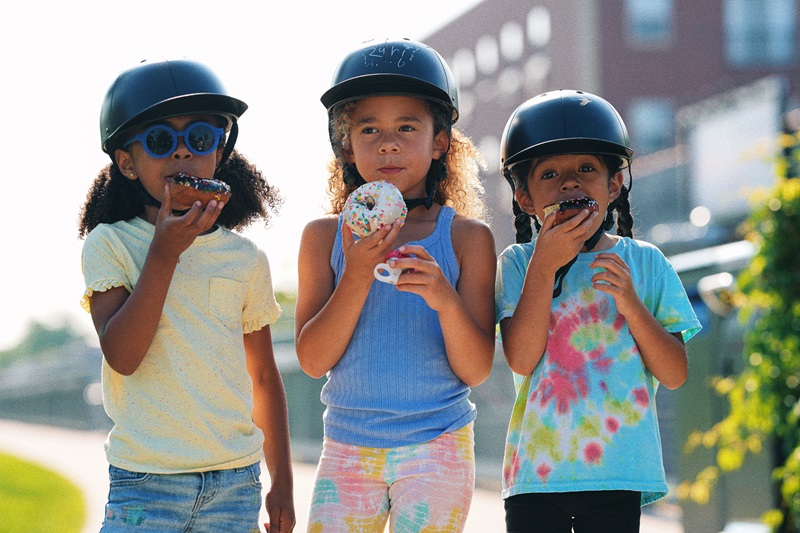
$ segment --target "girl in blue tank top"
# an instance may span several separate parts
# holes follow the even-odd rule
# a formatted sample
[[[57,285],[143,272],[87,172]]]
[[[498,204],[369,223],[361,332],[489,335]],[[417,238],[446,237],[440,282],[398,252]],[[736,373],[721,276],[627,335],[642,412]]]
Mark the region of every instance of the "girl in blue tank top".
[[[296,349],[301,366],[312,378],[328,377],[323,390],[325,436],[310,511],[308,532],[383,532],[388,519],[392,531],[463,531],[474,487],[473,423],[476,407],[468,400],[469,388],[483,382],[490,373],[494,350],[493,303],[495,252],[492,233],[481,219],[484,211],[478,174],[480,157],[470,140],[451,127],[458,116],[457,95],[451,72],[439,54],[422,43],[402,40],[370,43],[345,57],[322,101],[327,108],[334,158],[330,166],[331,215],[308,223],[302,237],[299,256],[299,285],[296,315]],[[398,187],[409,210],[405,222],[386,225],[370,235],[359,239],[343,221],[342,212],[348,195],[362,184],[383,180]],[[389,265],[403,272],[395,284],[381,283],[372,273],[393,249],[408,257],[390,259]]]

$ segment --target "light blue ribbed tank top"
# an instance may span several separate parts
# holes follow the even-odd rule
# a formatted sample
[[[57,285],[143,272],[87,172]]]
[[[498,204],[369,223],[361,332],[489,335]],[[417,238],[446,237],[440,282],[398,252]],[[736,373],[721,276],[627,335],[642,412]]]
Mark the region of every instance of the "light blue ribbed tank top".
[[[327,407],[324,416],[324,430],[327,437],[340,442],[367,447],[390,448],[427,442],[446,432],[457,430],[476,418],[475,406],[468,399],[470,390],[452,371],[448,362],[437,312],[431,309],[420,296],[398,291],[390,284],[374,281],[349,345],[341,359],[328,374],[328,380],[322,390],[321,399]],[[451,225],[456,211],[446,206],[441,209],[434,232],[424,239],[410,243],[422,245],[434,258],[451,284],[456,287],[460,272],[451,239]],[[345,263],[339,229],[332,250],[331,263],[338,285]]]

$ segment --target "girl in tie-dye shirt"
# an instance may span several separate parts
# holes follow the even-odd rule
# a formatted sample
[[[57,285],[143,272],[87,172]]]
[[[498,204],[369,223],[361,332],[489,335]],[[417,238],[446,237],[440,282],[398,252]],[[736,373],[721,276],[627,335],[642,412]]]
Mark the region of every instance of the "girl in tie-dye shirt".
[[[504,133],[502,151],[504,175],[513,188],[517,243],[507,248],[499,257],[496,290],[496,310],[506,358],[514,374],[517,395],[507,435],[503,477],[507,532],[631,532],[639,530],[640,507],[667,494],[654,396],[658,382],[674,390],[687,379],[687,354],[683,343],[701,329],[676,272],[656,246],[632,239],[632,220],[623,173],[632,155],[625,126],[615,109],[602,98],[583,92],[561,90],[537,96],[515,110]],[[584,206],[564,221],[544,207],[566,201]],[[532,243],[531,219],[539,235]],[[617,236],[606,232],[616,224]]]

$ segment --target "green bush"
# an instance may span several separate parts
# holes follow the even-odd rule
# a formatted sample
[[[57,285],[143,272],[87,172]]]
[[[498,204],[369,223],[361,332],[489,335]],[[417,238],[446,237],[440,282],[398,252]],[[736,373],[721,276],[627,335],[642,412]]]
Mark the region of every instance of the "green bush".
[[[86,519],[86,508],[83,496],[79,489],[60,475],[29,462],[0,453],[0,533],[80,533]]]
[[[779,179],[776,186],[756,198],[756,208],[745,224],[746,238],[756,244],[758,251],[748,267],[738,277],[732,301],[739,308],[740,318],[747,326],[744,341],[744,369],[739,375],[717,378],[713,382],[717,391],[726,397],[729,409],[728,415],[709,430],[691,435],[687,446],[690,451],[700,446],[717,448],[716,463],[701,471],[694,480],[683,482],[678,494],[704,504],[721,473],[739,469],[748,453],[759,453],[764,442],[774,442],[775,467],[773,473],[776,506],[761,518],[778,533],[800,533],[800,400],[800,269],[800,179]]]

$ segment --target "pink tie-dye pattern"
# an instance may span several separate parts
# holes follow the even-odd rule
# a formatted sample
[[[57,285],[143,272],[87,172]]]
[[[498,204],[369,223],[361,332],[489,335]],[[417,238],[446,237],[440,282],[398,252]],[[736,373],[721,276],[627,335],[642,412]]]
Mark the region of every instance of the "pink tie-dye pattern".
[[[594,442],[589,442],[584,448],[583,453],[585,462],[593,464],[601,464],[601,461],[603,453],[603,448],[600,443]]]
[[[648,407],[650,402],[650,398],[648,390],[644,387],[640,387],[633,389],[632,393],[633,393],[636,404],[642,407]]]
[[[539,478],[543,483],[547,484],[547,479],[549,475],[552,471],[552,467],[546,463],[541,463],[536,469],[536,473]]]
[[[548,360],[552,367],[541,379],[539,390],[531,395],[531,401],[538,399],[540,407],[546,407],[551,401],[555,402],[556,409],[559,414],[569,413],[571,405],[586,398],[589,392],[586,366],[588,361],[598,372],[607,372],[613,362],[611,358],[604,356],[603,346],[598,346],[585,353],[576,348],[571,342],[575,334],[582,328],[602,321],[609,314],[609,306],[601,302],[569,311],[561,307],[558,312],[554,312],[551,318],[551,329],[547,343]]]
[[[504,476],[506,481],[509,482],[514,479],[515,479],[520,469],[521,464],[521,460],[518,453],[515,449],[510,460],[506,462],[506,466],[504,470]]]

